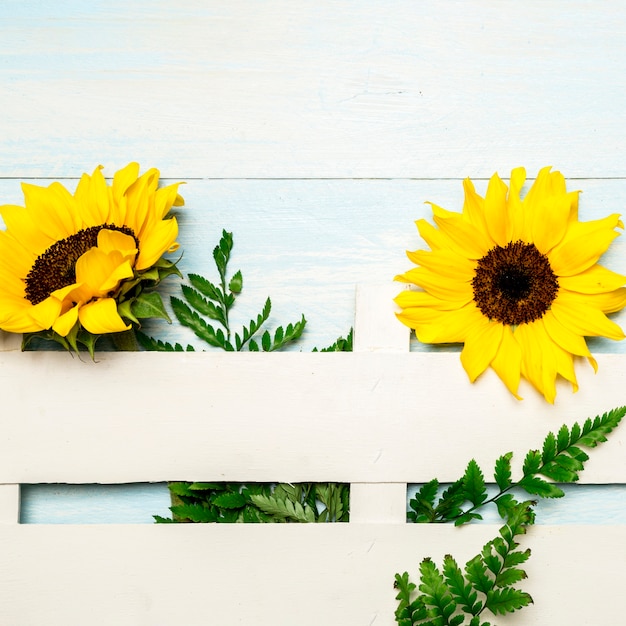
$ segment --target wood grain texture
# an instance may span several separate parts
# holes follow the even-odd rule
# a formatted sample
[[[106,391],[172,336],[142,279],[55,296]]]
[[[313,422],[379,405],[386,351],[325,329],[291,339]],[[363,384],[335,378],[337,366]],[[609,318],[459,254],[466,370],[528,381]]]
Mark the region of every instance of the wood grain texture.
[[[415,578],[420,560],[429,555],[438,564],[448,551],[462,564],[479,552],[485,542],[495,536],[497,526],[473,526],[460,529],[442,525],[344,524],[322,525],[252,525],[107,526],[0,526],[0,579],[0,622],[16,626],[58,623],[67,626],[84,626],[87,615],[90,626],[149,626],[181,623],[190,626],[206,626],[210,617],[221,626],[268,624],[275,626],[392,626],[395,606],[394,573],[408,570]],[[620,564],[626,562],[625,526],[605,526],[590,540],[588,527],[533,527],[520,543],[533,551],[525,567],[529,578],[519,584],[534,597],[535,604],[514,615],[498,619],[499,624],[518,626],[621,624],[623,609]],[[28,589],[28,597],[38,601],[26,601],[22,590]]]
[[[525,401],[516,401],[491,371],[476,386],[469,383],[454,354],[398,354],[364,353],[305,354],[113,353],[102,355],[97,363],[84,363],[63,353],[0,353],[0,392],[8,409],[3,417],[3,437],[0,441],[0,482],[92,482],[115,483],[170,480],[398,482],[421,482],[437,475],[443,482],[461,476],[470,455],[487,468],[507,449],[522,454],[540,446],[547,432],[623,404],[624,355],[602,355],[597,376],[589,366],[580,368],[581,389],[576,395],[560,385],[556,406],[546,410],[545,400],[526,386],[520,389]],[[583,476],[586,482],[618,482],[626,479],[626,463],[622,455],[623,433],[618,429],[610,443],[596,451]],[[116,407],[103,400],[115,392]],[[506,441],[496,433],[506,431]]]
[[[101,0],[87,5],[78,1],[24,3],[12,0],[0,6],[1,110],[0,176],[73,176],[95,160],[112,167],[130,158],[158,164],[171,177],[334,177],[439,178],[490,175],[495,168],[507,170],[522,163],[535,169],[549,161],[578,177],[623,177],[626,134],[622,118],[626,102],[626,6],[619,2],[597,4],[579,1],[526,2],[522,10],[517,2],[419,2],[396,0],[388,3],[318,0],[304,2],[239,0],[226,3]]]

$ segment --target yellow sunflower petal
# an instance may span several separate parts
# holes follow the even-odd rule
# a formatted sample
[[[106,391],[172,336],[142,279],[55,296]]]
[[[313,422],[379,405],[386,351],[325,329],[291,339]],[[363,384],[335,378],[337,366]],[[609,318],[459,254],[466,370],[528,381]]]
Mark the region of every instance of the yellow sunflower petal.
[[[499,348],[495,356],[491,362],[491,366],[510,392],[518,400],[522,399],[518,394],[518,390],[521,377],[521,369],[522,351],[509,326],[504,326],[501,340]]]
[[[0,329],[13,333],[24,333],[37,332],[45,329],[29,314],[32,308],[29,302],[21,298],[19,299],[7,297],[0,297]]]
[[[557,368],[555,354],[553,348],[554,344],[547,334],[540,320],[527,324],[522,324],[515,329],[514,334],[522,350],[522,360],[521,367],[523,376],[539,391],[543,394],[546,400],[553,405],[556,395],[556,384]]]
[[[463,182],[464,194],[463,215],[477,228],[484,231],[486,228],[484,209],[484,200],[475,190],[473,182],[467,177]]]
[[[102,172],[103,166],[98,166],[94,171],[92,175],[83,174],[76,188],[75,195],[80,212],[82,227],[86,227],[105,224],[109,221],[110,207],[110,198],[108,189]]]
[[[178,225],[176,219],[172,218],[163,220],[154,225],[150,233],[141,240],[139,255],[136,262],[136,270],[142,270],[148,268],[155,264],[161,256],[167,252],[174,251],[176,246],[175,240],[178,234]]]
[[[81,324],[88,332],[95,334],[102,334],[125,331],[132,327],[124,322],[117,312],[117,308],[115,300],[111,298],[103,298],[81,306],[78,312],[78,316]]]
[[[46,187],[23,183],[22,188],[24,195],[26,207],[33,220],[41,231],[53,240],[63,239],[77,232],[75,221],[75,211],[71,205],[71,196],[60,191],[63,187],[57,183]]]
[[[607,318],[603,312],[591,304],[592,296],[586,296],[574,293],[561,289],[557,298],[553,303],[551,309],[555,317],[560,323],[571,331],[583,336],[603,336],[615,340],[620,340],[624,338],[624,334],[621,328],[615,323]]]
[[[88,287],[91,297],[102,296],[115,289],[121,280],[133,277],[133,270],[128,261],[123,259],[120,253],[116,251],[107,254],[98,248],[92,248],[80,257],[76,263],[76,280]]]
[[[97,246],[102,252],[106,253],[118,251],[125,260],[133,260],[138,251],[134,238],[122,232],[109,229],[103,229],[98,232],[97,241]]]
[[[394,300],[395,303],[402,308],[419,307],[426,307],[441,311],[459,309],[465,305],[467,301],[462,299],[456,300],[442,300],[424,291],[404,290],[398,294]]]
[[[41,329],[50,329],[61,311],[61,302],[53,297],[48,297],[36,305],[32,306],[28,309],[28,315],[39,325]]]
[[[403,276],[412,283],[418,286],[439,299],[457,301],[461,300],[468,302],[473,299],[473,292],[471,283],[467,281],[454,280],[423,267],[416,267],[405,272]]]
[[[508,242],[507,236],[510,231],[506,200],[508,189],[506,185],[500,178],[496,172],[490,179],[484,203],[484,210],[486,225],[489,233],[494,243],[500,246],[505,246]]]
[[[571,354],[586,357],[596,372],[597,370],[597,362],[592,356],[586,343],[584,336],[578,334],[562,324],[555,316],[553,311],[548,311],[542,319],[546,331],[553,341],[563,349]]]
[[[523,204],[520,196],[522,188],[526,179],[526,172],[523,167],[519,167],[512,170],[510,179],[509,190],[507,198],[508,227],[507,232],[507,241],[516,241],[521,240],[525,227],[525,216],[523,208]]]
[[[125,195],[127,200],[126,224],[132,228],[135,234],[143,245],[144,230],[148,224],[154,224],[157,218],[154,212],[154,195],[158,186],[159,172],[156,168],[152,168],[137,179],[127,190]]]
[[[12,237],[30,253],[37,257],[44,251],[54,243],[54,240],[40,229],[34,220],[32,214],[22,207],[11,205],[0,206],[0,214],[6,226],[6,232],[11,234]]]
[[[479,320],[477,317],[474,327],[468,329],[464,347],[461,353],[461,362],[471,382],[475,381],[479,375],[483,373],[492,362],[500,347],[504,328],[502,324],[490,321],[483,317]]]
[[[559,278],[559,285],[567,290],[585,294],[592,294],[608,292],[618,289],[626,284],[626,276],[622,275],[596,264],[581,273],[570,276],[564,276]]]
[[[475,322],[477,317],[483,317],[472,303],[456,310],[444,311],[422,307],[408,308],[397,314],[398,319],[415,330],[416,337],[423,343],[464,343],[468,327]]]
[[[0,266],[12,274],[15,278],[24,279],[28,274],[37,256],[29,251],[16,240],[4,231],[0,231]]]
[[[484,256],[489,249],[493,247],[494,243],[487,233],[478,229],[459,214],[443,210],[433,204],[434,221],[443,233],[447,235],[452,244],[452,249],[460,255],[464,255],[471,259],[478,259]]]
[[[59,316],[52,326],[53,330],[63,337],[66,337],[78,320],[79,306],[73,306],[65,313]]]
[[[476,265],[475,261],[470,260],[459,255],[450,250],[444,250],[431,251],[419,250],[412,252],[407,252],[408,258],[417,265],[424,267],[433,272],[438,273],[447,278],[464,282],[471,282],[474,275]]]
[[[155,194],[155,214],[160,218],[164,218],[169,212],[172,206],[181,206],[183,203],[182,197],[177,193],[178,188],[182,183],[177,183],[158,189]]]
[[[620,288],[613,291],[604,293],[581,295],[581,296],[586,304],[601,311],[602,313],[609,314],[617,312],[623,309],[626,305],[626,288]]]
[[[546,254],[561,242],[570,224],[569,220],[571,205],[570,200],[566,193],[561,195],[544,198],[545,204],[538,205],[534,213],[534,219],[532,225],[532,241],[537,248],[542,254]]]
[[[562,242],[547,254],[551,267],[557,276],[571,276],[582,273],[596,263],[600,257],[608,248],[611,243],[619,234],[613,229],[618,227],[623,228],[619,215],[615,214],[603,219],[585,222],[571,222]]]

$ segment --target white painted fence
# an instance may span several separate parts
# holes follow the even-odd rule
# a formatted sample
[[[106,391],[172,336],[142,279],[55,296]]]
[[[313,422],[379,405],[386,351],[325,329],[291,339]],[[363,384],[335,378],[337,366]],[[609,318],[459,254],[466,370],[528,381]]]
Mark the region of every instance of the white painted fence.
[[[282,626],[393,626],[395,605],[394,574],[408,569],[416,579],[419,560],[428,555],[439,561],[448,552],[464,563],[497,533],[497,525],[436,526],[405,524],[406,483],[459,477],[471,455],[489,469],[498,455],[510,449],[520,454],[540,444],[547,431],[621,404],[624,355],[600,355],[600,372],[594,377],[581,367],[581,391],[574,396],[563,388],[557,406],[549,408],[528,388],[527,399],[518,403],[492,375],[472,386],[466,380],[456,354],[407,353],[408,333],[394,320],[388,289],[361,289],[357,298],[356,353],[195,354],[117,353],[99,355],[96,364],[59,353],[22,353],[11,349],[0,353],[0,393],[3,399],[3,435],[0,441],[1,520],[0,538],[0,625],[15,626],[235,625]],[[346,481],[352,483],[350,524],[301,525],[19,525],[19,482],[117,483],[164,480],[249,481]],[[626,560],[626,526],[563,526],[533,526],[522,542],[533,550],[523,588],[533,595],[535,604],[497,623],[517,625],[621,624],[623,571]],[[626,482],[625,439],[619,428],[608,444],[594,451],[582,478],[588,482]]]

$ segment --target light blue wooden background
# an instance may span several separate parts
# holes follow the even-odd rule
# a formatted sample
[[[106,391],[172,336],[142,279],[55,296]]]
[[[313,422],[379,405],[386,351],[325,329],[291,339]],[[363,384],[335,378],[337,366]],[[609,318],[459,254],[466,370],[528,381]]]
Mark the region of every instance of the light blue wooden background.
[[[109,175],[132,159],[160,169],[167,180],[185,180],[186,207],[180,211],[183,272],[212,273],[211,251],[223,227],[235,232],[233,269],[242,268],[245,286],[235,320],[247,321],[269,294],[273,301],[272,323],[295,321],[303,312],[310,323],[298,350],[327,345],[351,328],[356,283],[386,282],[409,267],[403,250],[420,246],[413,221],[428,214],[425,199],[457,210],[462,200],[461,178],[472,176],[482,191],[494,170],[506,178],[512,166],[525,165],[530,178],[547,163],[562,171],[573,188],[582,188],[581,220],[622,211],[626,200],[626,124],[626,5],[622,2],[475,2],[182,1],[22,2],[15,0],[0,4],[0,201],[20,203],[19,181],[63,180],[72,189],[81,173],[103,163]],[[29,486],[23,489],[23,522],[150,522],[152,514],[166,514],[169,496],[164,485],[100,486]],[[566,500],[543,507],[538,521],[581,521],[579,505],[592,523],[626,520],[626,499],[622,486],[575,487]],[[614,269],[626,273],[626,249],[619,239],[604,260]],[[167,340],[194,341],[180,329],[158,324],[148,330]],[[624,345],[600,340],[591,342],[597,352],[624,351]],[[168,288],[175,294],[179,288],[173,279]],[[626,315],[615,317],[624,326]]]

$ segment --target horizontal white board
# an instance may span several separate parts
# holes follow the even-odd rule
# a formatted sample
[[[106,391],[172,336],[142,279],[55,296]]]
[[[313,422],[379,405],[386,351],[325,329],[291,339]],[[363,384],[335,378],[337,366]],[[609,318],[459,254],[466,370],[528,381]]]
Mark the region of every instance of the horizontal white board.
[[[474,526],[458,529],[448,526],[356,524],[312,525],[267,525],[101,526],[0,526],[0,623],[16,626],[30,626],[57,623],[67,626],[161,626],[177,623],[187,626],[271,624],[275,626],[393,626],[395,602],[394,573],[406,571],[417,581],[419,562],[428,555],[439,565],[445,553],[451,553],[461,565],[479,552],[485,542],[496,536],[498,526]],[[496,618],[498,624],[513,626],[592,626],[623,623],[623,569],[626,564],[626,526],[603,526],[600,532],[582,526],[551,527],[533,527],[519,543],[533,554],[524,566],[529,578],[518,585],[533,595],[534,604],[507,618]]]
[[[574,176],[623,176],[626,51],[626,5],[620,2],[602,3],[555,1],[498,4],[484,0],[468,3],[350,1],[341,3],[324,0],[256,2],[244,0],[216,3],[188,0],[175,3],[113,0],[86,4],[80,1],[23,3],[14,0],[0,5],[0,111],[0,176],[73,176],[96,160],[110,166],[131,158],[159,165],[171,177],[440,177],[489,176],[494,169],[508,169],[521,163],[536,169],[547,161],[557,163]]]
[[[599,354],[600,371],[596,376],[585,362],[579,366],[580,392],[572,394],[568,385],[560,385],[556,405],[548,409],[544,399],[525,384],[520,388],[524,401],[514,400],[493,372],[487,372],[475,385],[469,383],[456,354],[305,353],[111,353],[99,355],[96,364],[61,353],[39,353],[0,352],[0,396],[3,400],[3,435],[0,441],[0,483],[93,482],[110,483],[171,480],[403,482],[420,482],[436,476],[444,481],[458,478],[472,455],[487,470],[502,452],[517,451],[519,464],[527,449],[540,447],[547,432],[623,404],[624,355]],[[623,430],[619,430],[595,453],[582,477],[588,482],[618,482],[626,480]]]

